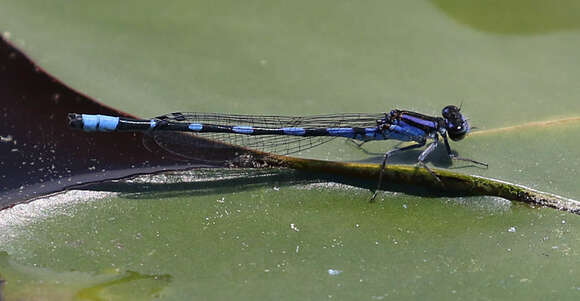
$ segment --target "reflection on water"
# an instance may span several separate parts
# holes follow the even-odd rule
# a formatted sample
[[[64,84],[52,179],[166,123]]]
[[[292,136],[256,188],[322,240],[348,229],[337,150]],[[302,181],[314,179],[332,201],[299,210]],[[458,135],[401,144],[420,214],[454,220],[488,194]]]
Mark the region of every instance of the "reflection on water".
[[[454,0],[430,0],[458,23],[467,25],[475,29],[488,32],[503,34],[533,34],[580,29],[580,1],[574,0],[564,0],[555,2],[542,0],[476,0],[472,1]]]

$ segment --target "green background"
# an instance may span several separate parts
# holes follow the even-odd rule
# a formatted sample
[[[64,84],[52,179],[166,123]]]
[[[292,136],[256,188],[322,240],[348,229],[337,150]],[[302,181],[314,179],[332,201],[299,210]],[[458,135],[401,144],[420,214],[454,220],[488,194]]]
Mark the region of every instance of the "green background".
[[[176,111],[293,114],[348,112],[384,112],[396,107],[437,115],[445,105],[461,103],[472,124],[482,130],[580,115],[580,3],[571,1],[240,1],[1,1],[0,31],[42,67],[69,86],[120,110],[145,117]],[[170,300],[210,299],[365,300],[398,299],[576,299],[580,296],[579,217],[551,209],[533,208],[494,198],[434,198],[385,193],[377,203],[368,204],[369,191],[332,184],[298,184],[248,181],[248,185],[235,184],[196,191],[121,193],[72,192],[0,212],[0,274],[6,280],[5,293],[8,300],[44,297],[51,300],[93,298],[125,300],[155,298]],[[499,133],[475,135],[451,146],[461,155],[490,163],[490,169],[462,168],[457,171],[502,179],[576,199],[580,197],[578,181],[580,124],[571,123],[552,127],[533,127]],[[379,156],[369,156],[339,141],[301,155],[323,159],[379,162]],[[210,175],[192,172],[173,176],[162,181],[222,178],[224,174]],[[395,143],[370,143],[370,151],[381,152]],[[445,167],[443,152],[433,156],[433,165]],[[335,276],[328,269],[342,271]]]

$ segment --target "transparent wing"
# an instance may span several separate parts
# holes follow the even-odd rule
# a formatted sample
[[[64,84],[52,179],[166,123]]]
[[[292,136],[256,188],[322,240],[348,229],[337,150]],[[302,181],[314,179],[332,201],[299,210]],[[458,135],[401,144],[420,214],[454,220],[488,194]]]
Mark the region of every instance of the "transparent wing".
[[[196,123],[231,126],[251,126],[257,128],[277,129],[287,127],[320,128],[351,127],[373,127],[377,125],[377,120],[384,118],[385,114],[363,114],[359,113],[304,116],[283,116],[249,115],[218,114],[210,113],[172,113],[155,118],[173,122],[188,123]],[[306,137],[286,135],[248,135],[232,133],[196,133],[190,134],[203,138],[205,145],[211,141],[216,141],[231,145],[284,155],[300,152],[323,144],[335,138],[331,136]],[[153,131],[154,139],[162,148],[174,153],[176,151],[167,145],[184,144],[187,135],[175,135]],[[173,136],[182,142],[171,141]]]

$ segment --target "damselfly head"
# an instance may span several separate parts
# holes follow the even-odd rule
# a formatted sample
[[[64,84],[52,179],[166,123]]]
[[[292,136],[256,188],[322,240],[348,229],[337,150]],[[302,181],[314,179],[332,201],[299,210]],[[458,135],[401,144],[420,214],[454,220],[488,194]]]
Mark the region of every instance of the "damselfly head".
[[[460,108],[453,105],[450,105],[445,107],[442,111],[442,115],[445,121],[448,137],[454,141],[458,141],[464,138],[470,129],[469,123],[468,123],[466,118],[460,113]]]

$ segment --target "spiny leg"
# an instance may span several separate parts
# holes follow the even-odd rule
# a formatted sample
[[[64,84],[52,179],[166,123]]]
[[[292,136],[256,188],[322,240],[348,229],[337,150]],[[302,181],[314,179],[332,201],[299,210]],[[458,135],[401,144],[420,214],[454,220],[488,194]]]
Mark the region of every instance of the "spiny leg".
[[[373,202],[376,197],[377,193],[381,186],[382,182],[383,173],[386,166],[386,163],[389,157],[390,157],[395,153],[405,151],[411,149],[418,148],[424,146],[426,142],[426,140],[423,141],[412,145],[411,145],[400,148],[396,148],[386,152],[380,168],[378,181],[377,188],[374,192],[369,201]]]
[[[376,155],[381,154],[383,153],[372,152],[364,148],[363,145],[373,140],[368,140],[360,142],[355,141],[357,140],[351,139],[347,139],[345,143],[346,143],[360,151],[361,151],[367,155]]]
[[[369,151],[363,148],[363,145],[370,141],[366,141],[358,142],[353,139],[347,139],[346,142],[348,144],[360,151],[368,155],[376,155],[376,153],[369,152]]]
[[[469,162],[483,166],[487,168],[488,166],[488,164],[484,162],[477,161],[472,159],[460,157],[453,154],[449,154],[449,158],[453,160],[456,160]]]
[[[488,166],[488,164],[484,162],[480,162],[472,159],[460,157],[452,153],[448,140],[446,135],[442,135],[444,140],[444,144],[445,144],[448,155],[451,160],[456,160],[469,162],[483,166],[487,168]]]
[[[429,146],[422,152],[418,158],[418,162],[417,165],[426,169],[437,181],[441,183],[441,181],[434,171],[431,170],[424,162],[428,155],[432,153],[436,148],[438,145],[438,139],[436,135],[435,137],[435,141],[429,144]]]
[[[360,143],[353,139],[347,139],[346,142],[351,144],[358,148],[362,148],[363,145],[370,141],[370,140],[365,141],[361,141]]]

